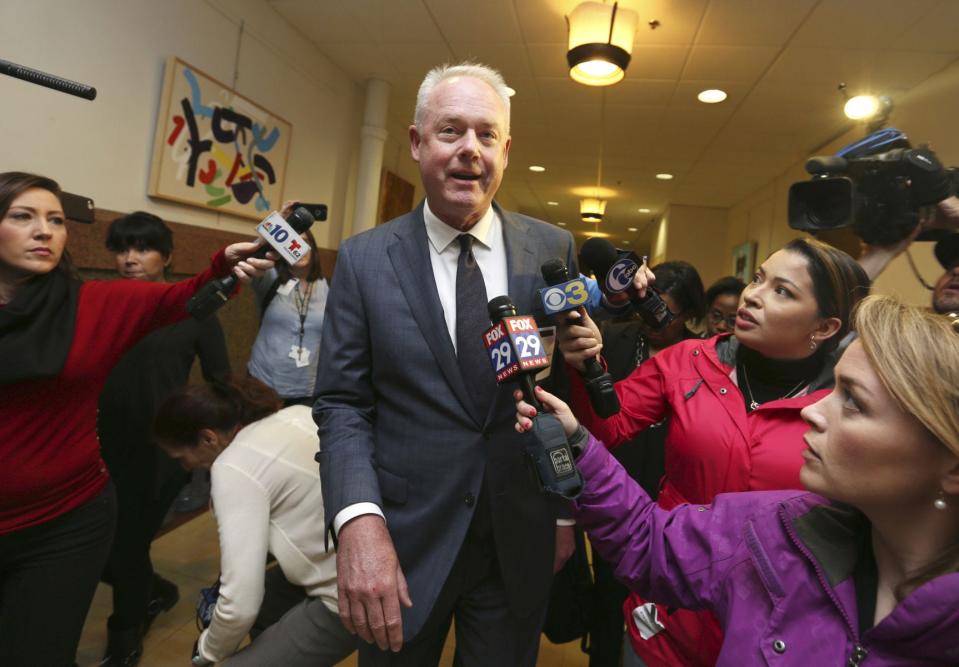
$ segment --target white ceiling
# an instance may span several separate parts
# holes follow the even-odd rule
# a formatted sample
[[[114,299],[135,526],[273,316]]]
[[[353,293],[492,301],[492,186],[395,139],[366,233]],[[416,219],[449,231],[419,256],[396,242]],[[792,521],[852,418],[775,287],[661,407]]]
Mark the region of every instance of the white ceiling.
[[[426,71],[437,64],[473,58],[498,68],[517,93],[512,102],[512,150],[503,189],[524,212],[551,221],[565,221],[574,233],[592,229],[579,221],[577,189],[596,185],[603,94],[605,98],[602,185],[613,190],[603,228],[619,240],[630,237],[627,227],[642,227],[669,204],[730,207],[848,128],[836,84],[844,81],[851,90],[901,95],[959,58],[959,0],[620,0],[620,5],[637,11],[641,20],[625,81],[604,90],[573,83],[566,68],[566,15],[580,0],[268,0],[270,5],[359,83],[376,76],[392,83],[391,123],[399,128],[409,124],[419,83]],[[705,105],[695,99],[700,90],[719,87],[730,95],[721,105]],[[657,172],[674,173],[673,181],[656,181]],[[530,164],[545,165],[546,173],[530,173]],[[661,23],[655,31],[646,25],[653,18]]]

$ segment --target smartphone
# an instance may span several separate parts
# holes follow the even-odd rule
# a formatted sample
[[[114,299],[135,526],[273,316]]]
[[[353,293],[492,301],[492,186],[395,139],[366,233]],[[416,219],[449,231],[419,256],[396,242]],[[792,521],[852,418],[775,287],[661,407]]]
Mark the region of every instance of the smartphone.
[[[306,208],[313,217],[315,221],[325,221],[327,218],[327,205],[319,203],[312,203],[298,202],[294,208],[301,207]]]
[[[67,219],[78,222],[90,224],[94,222],[94,218],[95,208],[93,200],[87,197],[66,192],[61,192],[61,201],[64,213]]]

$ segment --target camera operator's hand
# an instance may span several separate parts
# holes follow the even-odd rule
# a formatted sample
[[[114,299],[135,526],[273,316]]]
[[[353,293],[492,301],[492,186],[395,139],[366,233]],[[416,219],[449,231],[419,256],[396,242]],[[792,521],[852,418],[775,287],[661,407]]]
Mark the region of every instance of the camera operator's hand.
[[[582,373],[585,368],[584,363],[586,359],[598,356],[602,348],[602,336],[594,321],[581,308],[577,311],[571,311],[559,324],[557,330],[557,342],[566,362]]]
[[[921,220],[909,235],[900,241],[886,246],[874,245],[862,242],[860,254],[857,260],[866,273],[870,281],[874,281],[885,269],[892,260],[906,250],[911,244],[926,228],[925,223]]]
[[[924,219],[925,229],[944,229],[954,231],[959,231],[959,197],[953,195],[939,202],[932,210],[933,212],[928,219]]]
[[[579,423],[567,404],[557,397],[536,385],[535,390],[535,396],[542,403],[545,412],[553,414],[560,422],[568,439],[578,430]],[[537,414],[536,409],[525,401],[521,390],[515,390],[513,395],[516,406],[516,420],[515,429],[521,433],[528,431],[533,427],[532,420]]]

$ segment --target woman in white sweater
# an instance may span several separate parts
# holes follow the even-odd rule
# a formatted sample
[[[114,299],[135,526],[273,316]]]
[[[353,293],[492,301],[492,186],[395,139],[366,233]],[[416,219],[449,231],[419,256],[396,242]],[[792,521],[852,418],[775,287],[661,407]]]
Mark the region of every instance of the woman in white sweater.
[[[173,394],[159,410],[155,425],[158,446],[188,469],[211,469],[211,498],[219,532],[221,568],[219,596],[209,627],[199,636],[193,664],[210,664],[230,658],[255,623],[259,628],[273,623],[289,606],[281,601],[289,596],[289,584],[302,590],[303,600],[229,664],[333,665],[353,651],[356,641],[341,625],[337,611],[335,552],[325,550],[323,505],[318,466],[314,459],[319,443],[310,408],[302,405],[285,408],[276,392],[252,377],[219,384],[189,386]],[[286,581],[265,577],[267,554],[273,554]]]

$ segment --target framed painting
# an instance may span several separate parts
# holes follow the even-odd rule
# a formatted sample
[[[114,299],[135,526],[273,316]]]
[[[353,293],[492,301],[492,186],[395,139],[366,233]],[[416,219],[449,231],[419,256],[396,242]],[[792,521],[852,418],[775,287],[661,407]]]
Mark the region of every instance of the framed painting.
[[[745,283],[749,283],[752,279],[755,268],[756,242],[746,242],[733,248],[733,266],[732,273]]]
[[[171,56],[166,64],[153,152],[149,189],[151,196],[258,220],[281,206],[292,128],[291,124],[180,59]]]

